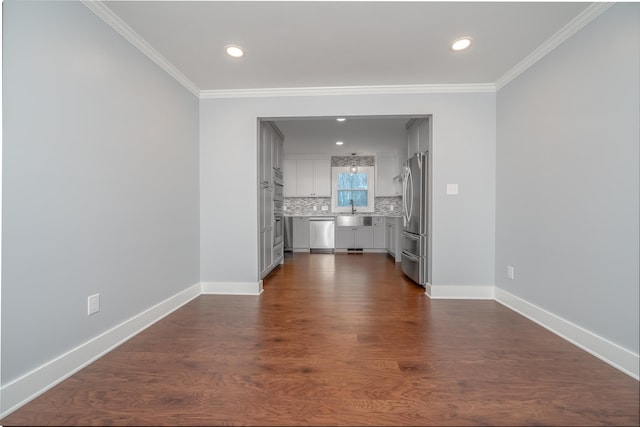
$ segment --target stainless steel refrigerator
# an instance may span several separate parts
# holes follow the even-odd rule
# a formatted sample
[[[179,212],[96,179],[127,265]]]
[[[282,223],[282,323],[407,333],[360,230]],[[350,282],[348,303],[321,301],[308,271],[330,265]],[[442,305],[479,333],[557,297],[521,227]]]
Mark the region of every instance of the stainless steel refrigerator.
[[[428,260],[428,153],[418,153],[409,159],[405,164],[402,176],[403,190],[402,202],[403,206],[403,223],[401,261],[402,271],[415,282],[422,286],[427,285]]]

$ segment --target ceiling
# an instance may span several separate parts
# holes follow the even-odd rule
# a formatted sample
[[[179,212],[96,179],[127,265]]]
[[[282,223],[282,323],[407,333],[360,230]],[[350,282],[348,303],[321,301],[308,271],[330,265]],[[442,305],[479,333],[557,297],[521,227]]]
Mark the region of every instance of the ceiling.
[[[323,118],[310,118],[280,119],[275,122],[285,137],[284,146],[284,154],[312,154],[335,155],[341,156],[354,154],[359,155],[374,155],[378,153],[395,153],[403,150],[406,151],[407,143],[406,125],[411,117],[399,117],[391,116],[377,117],[347,117],[344,122],[337,122],[335,117]],[[340,146],[336,145],[336,141],[341,141],[345,144]]]
[[[418,85],[492,85],[543,45],[588,7],[590,3],[558,2],[292,1],[105,1],[98,5],[108,9],[97,12],[119,31],[195,94],[235,92],[280,89],[329,88],[398,87]],[[277,121],[285,136],[285,154],[369,154],[396,150],[408,118],[348,118],[347,122],[337,123],[334,117]],[[449,43],[462,36],[473,37],[472,47],[463,52],[453,52]],[[239,45],[245,50],[245,56],[236,60],[223,53],[226,45]],[[335,146],[336,140],[344,140],[344,146]],[[95,10],[98,4],[90,2],[86,5]]]
[[[582,12],[590,3],[564,2],[499,2],[291,1],[108,1],[103,3],[198,88],[205,91],[268,88],[338,87],[346,86],[475,84],[494,83]],[[466,52],[453,52],[449,46],[451,41],[462,36],[471,36],[475,42]],[[237,59],[226,56],[224,47],[231,44],[241,46],[245,51],[245,57]]]

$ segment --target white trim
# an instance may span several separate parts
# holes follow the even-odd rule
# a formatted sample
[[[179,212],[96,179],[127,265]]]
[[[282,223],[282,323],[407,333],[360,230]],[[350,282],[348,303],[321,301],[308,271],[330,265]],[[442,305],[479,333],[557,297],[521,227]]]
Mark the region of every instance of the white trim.
[[[80,2],[93,12],[123,37],[182,85],[194,95],[199,96],[201,91],[196,85],[168,60],[155,49],[127,24],[103,3],[97,0],[81,0]]]
[[[338,214],[351,213],[351,206],[337,206],[338,198],[338,188],[339,180],[338,178],[340,174],[351,174],[349,166],[331,166],[331,190],[332,194],[331,199],[331,212]],[[367,178],[368,186],[366,190],[367,192],[367,206],[359,206],[355,209],[360,213],[375,213],[375,166],[358,166],[358,173],[363,174],[367,174]]]
[[[635,379],[640,380],[640,356],[620,346],[546,310],[496,287],[494,292],[496,301],[547,329],[557,335]]]
[[[387,85],[324,87],[278,88],[237,89],[219,90],[200,90],[200,99],[242,98],[269,97],[300,96],[362,95],[401,94],[429,94],[452,93],[496,93],[496,86],[492,83],[485,84],[438,84],[416,85]]]
[[[515,66],[496,81],[495,86],[497,91],[505,86],[545,56],[555,49],[561,44],[596,18],[615,3],[601,3],[597,2],[591,4],[575,18]]]
[[[432,299],[457,299],[480,300],[494,300],[494,286],[490,285],[432,285],[427,283],[425,286],[425,294]]]
[[[387,254],[387,250],[382,248],[363,248],[362,251],[355,251],[344,248],[335,248],[333,253],[349,253],[353,254],[364,253],[382,253]]]
[[[96,360],[158,321],[200,295],[201,291],[201,284],[195,284],[103,333],[93,338],[60,356],[46,363],[26,374],[2,386],[0,390],[2,406],[0,418],[4,417],[53,387]]]
[[[260,295],[263,291],[263,281],[261,280],[258,282],[201,282],[201,290],[202,294],[229,295]]]

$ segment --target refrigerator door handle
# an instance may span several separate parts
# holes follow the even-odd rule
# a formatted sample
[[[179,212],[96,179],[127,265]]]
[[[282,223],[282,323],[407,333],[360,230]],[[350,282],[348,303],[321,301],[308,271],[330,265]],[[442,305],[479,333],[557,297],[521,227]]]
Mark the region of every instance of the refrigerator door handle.
[[[409,222],[412,216],[413,206],[413,197],[414,199],[413,190],[413,179],[412,175],[411,170],[409,167],[407,170],[407,174],[408,178],[407,180],[408,184],[408,188],[410,191],[411,195],[410,200],[411,204],[408,208],[407,219],[407,223]]]
[[[411,253],[404,250],[400,253],[408,258],[416,262],[419,262],[420,260],[421,259],[414,254],[411,254]]]
[[[404,226],[406,226],[408,220],[407,215],[407,211],[408,209],[406,201],[407,201],[407,169],[405,166],[405,170],[402,183],[403,185],[403,190],[402,194],[403,200],[402,199],[403,206],[403,210],[402,215],[403,213]]]
[[[411,240],[417,241],[419,240],[419,236],[414,235],[405,231],[403,233],[403,237],[407,238]]]

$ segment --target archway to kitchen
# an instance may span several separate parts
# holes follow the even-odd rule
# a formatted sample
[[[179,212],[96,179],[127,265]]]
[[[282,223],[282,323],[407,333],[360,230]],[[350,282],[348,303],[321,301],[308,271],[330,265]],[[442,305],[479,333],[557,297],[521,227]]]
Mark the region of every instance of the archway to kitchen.
[[[258,252],[259,276],[262,280],[294,253],[334,252],[339,253],[388,253],[390,259],[402,264],[417,283],[425,284],[431,281],[431,156],[417,158],[425,175],[422,191],[403,182],[402,173],[406,168],[408,159],[419,153],[431,151],[431,115],[385,115],[379,116],[266,117],[258,118]],[[415,218],[422,217],[422,234],[415,243],[418,259],[402,255],[403,212],[413,211]],[[420,211],[417,205],[424,205],[424,210]]]

